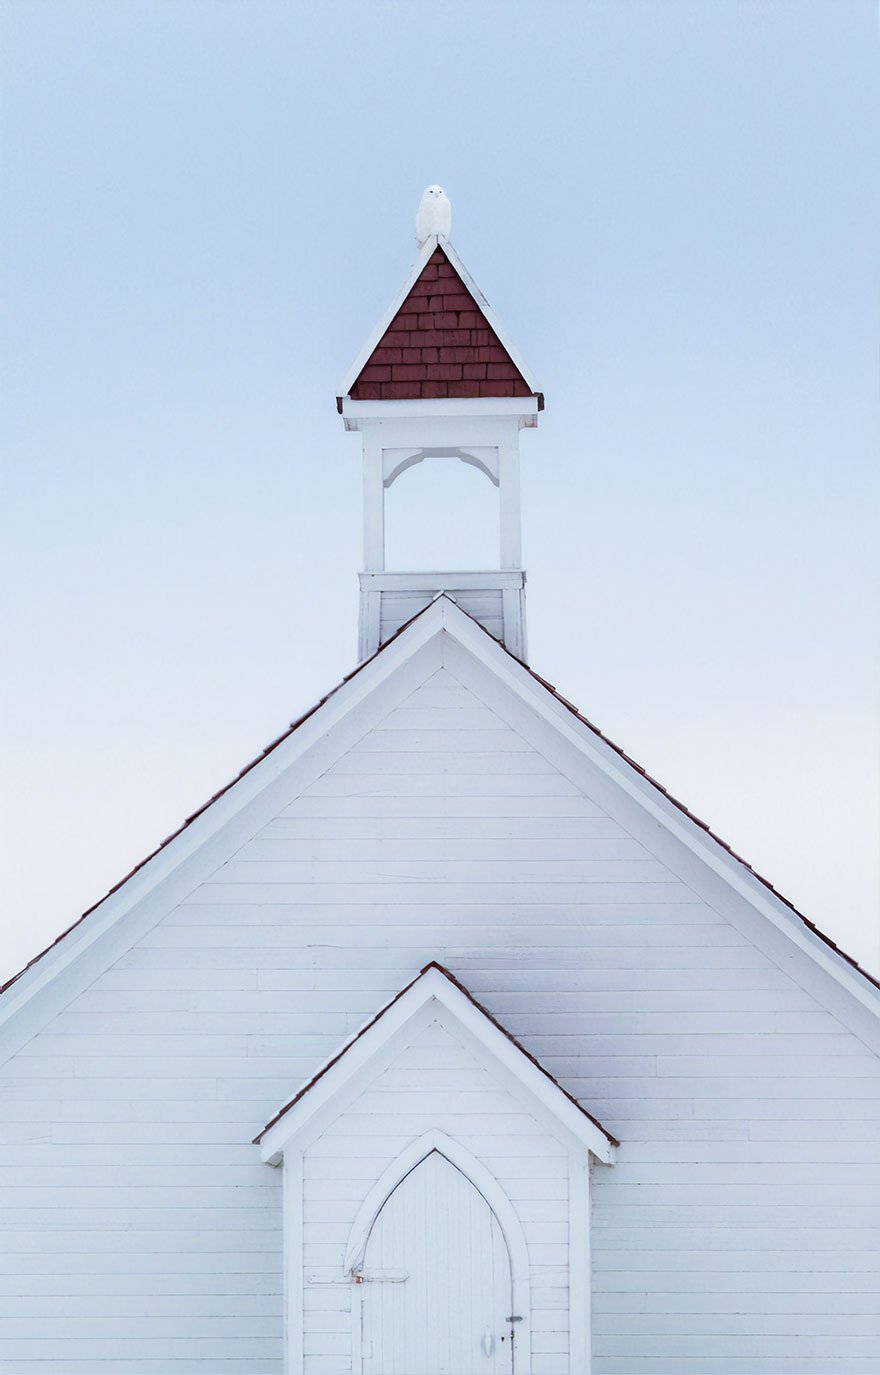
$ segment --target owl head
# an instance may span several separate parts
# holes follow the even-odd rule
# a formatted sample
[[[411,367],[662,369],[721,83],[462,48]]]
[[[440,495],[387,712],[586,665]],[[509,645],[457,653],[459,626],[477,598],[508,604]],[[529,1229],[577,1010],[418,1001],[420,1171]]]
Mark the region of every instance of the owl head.
[[[426,187],[425,195],[435,198],[439,198],[445,195],[444,189],[438,185],[434,184]]]

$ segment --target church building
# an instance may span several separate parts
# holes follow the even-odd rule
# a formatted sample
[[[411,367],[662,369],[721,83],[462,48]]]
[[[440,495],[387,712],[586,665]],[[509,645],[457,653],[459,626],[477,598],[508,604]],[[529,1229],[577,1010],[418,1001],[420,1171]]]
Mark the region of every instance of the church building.
[[[520,436],[540,422],[544,393],[445,234],[430,233],[405,282],[338,389],[337,411],[363,453],[363,535],[358,658],[351,673],[12,981],[0,995],[0,1371],[7,1375],[879,1375],[880,1366],[880,986],[540,676],[528,657],[520,501]],[[470,464],[498,491],[498,568],[413,572],[385,567],[385,493],[424,460]]]

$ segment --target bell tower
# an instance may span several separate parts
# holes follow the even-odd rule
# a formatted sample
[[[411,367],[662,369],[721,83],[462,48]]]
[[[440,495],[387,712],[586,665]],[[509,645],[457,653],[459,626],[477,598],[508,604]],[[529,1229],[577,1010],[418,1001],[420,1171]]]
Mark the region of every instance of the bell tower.
[[[363,570],[360,574],[359,660],[368,659],[399,627],[444,591],[522,661],[526,659],[525,586],[521,544],[519,438],[522,429],[536,427],[544,396],[448,239],[433,234],[426,239],[404,284],[340,385],[337,406],[347,430],[361,433],[363,473]],[[412,572],[385,567],[385,493],[408,469],[430,457],[473,465],[497,488],[499,549],[498,569]]]

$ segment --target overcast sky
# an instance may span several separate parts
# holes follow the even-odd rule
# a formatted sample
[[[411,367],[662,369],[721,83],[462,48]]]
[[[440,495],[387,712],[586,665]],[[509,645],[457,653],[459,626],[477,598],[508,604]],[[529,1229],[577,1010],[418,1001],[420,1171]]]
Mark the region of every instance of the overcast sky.
[[[346,435],[333,406],[336,384],[400,284],[413,257],[412,218],[424,185],[439,180],[454,202],[453,242],[540,379],[548,401],[540,429],[523,437],[524,517],[531,663],[853,955],[879,968],[877,618],[878,66],[876,6],[869,0],[597,0],[591,3],[233,0],[4,0],[4,157],[5,749],[0,979],[39,950],[355,663],[360,503],[357,436]],[[391,544],[401,562],[430,547],[453,566],[481,558],[488,486],[474,469],[423,464],[393,489]]]

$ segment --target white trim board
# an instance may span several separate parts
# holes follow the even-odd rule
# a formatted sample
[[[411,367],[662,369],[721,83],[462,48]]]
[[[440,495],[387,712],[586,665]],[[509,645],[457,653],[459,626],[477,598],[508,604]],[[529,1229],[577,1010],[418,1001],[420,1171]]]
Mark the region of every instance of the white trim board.
[[[419,398],[392,400],[353,400],[349,397],[343,398],[341,411],[347,431],[365,430],[379,422],[384,430],[390,421],[395,421],[395,447],[424,448],[428,439],[435,437],[437,442],[465,448],[483,446],[492,435],[486,423],[505,419],[514,422],[517,429],[538,427],[538,405],[536,396],[511,398]],[[425,422],[430,420],[443,422],[443,429],[425,430]],[[408,432],[402,425],[408,420],[411,424]]]
[[[440,1153],[465,1174],[484,1196],[501,1224],[511,1255],[515,1271],[528,1275],[528,1250],[521,1223],[509,1200],[490,1171],[457,1141],[438,1129],[432,1129],[410,1143],[388,1166],[373,1184],[359,1208],[351,1228],[344,1260],[345,1273],[356,1272],[362,1265],[370,1232],[381,1209],[394,1189],[412,1169],[433,1152]]]

